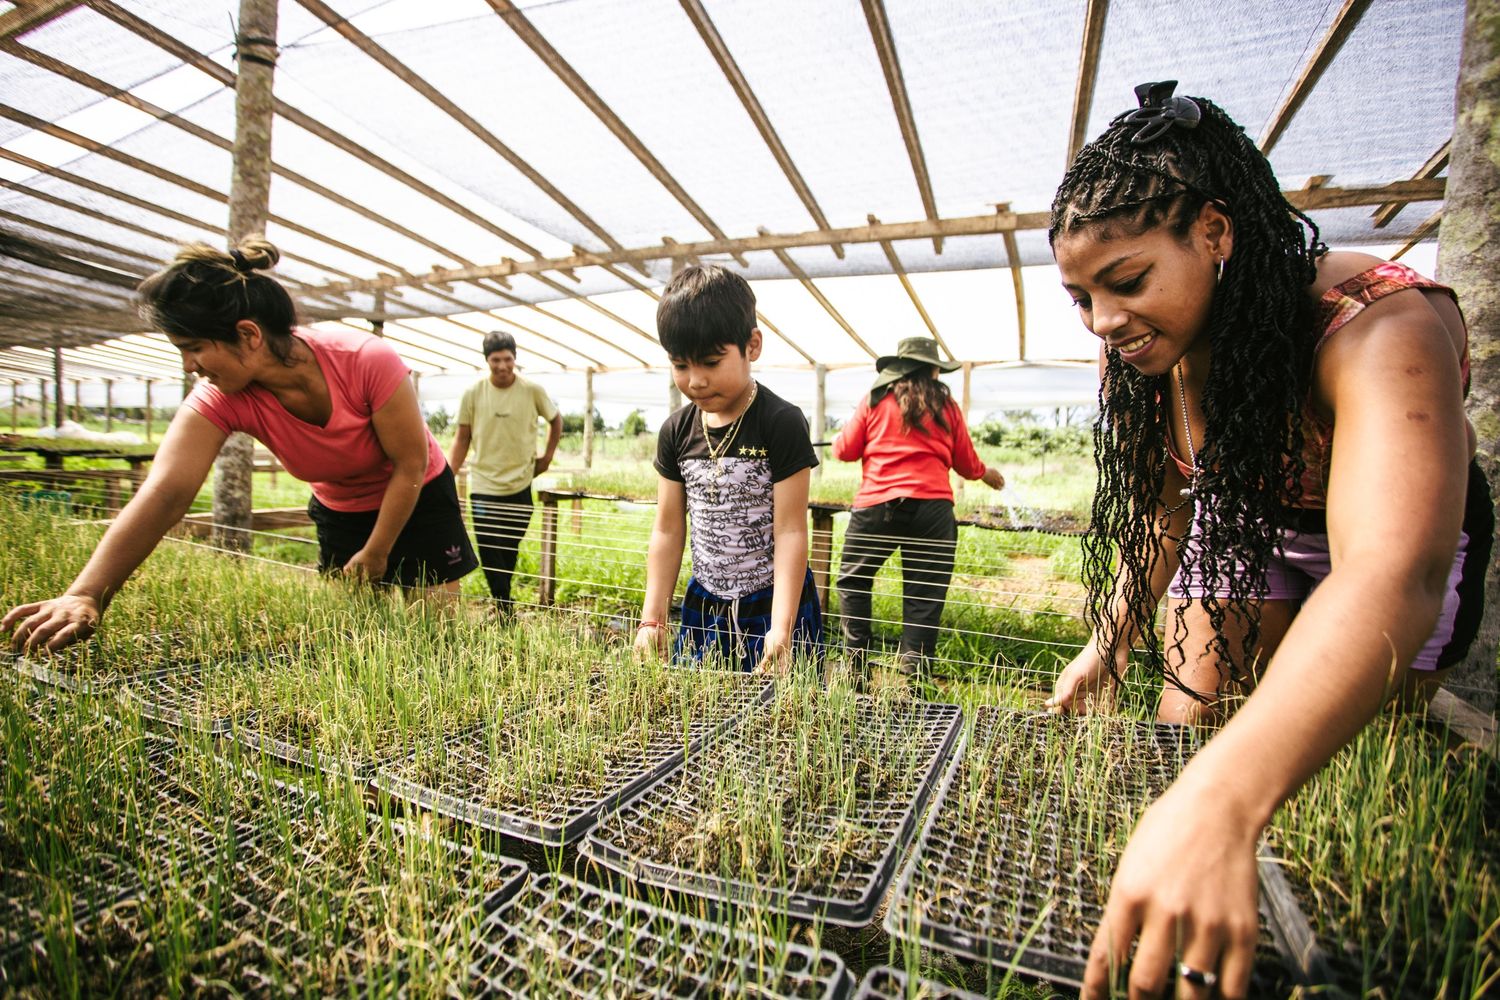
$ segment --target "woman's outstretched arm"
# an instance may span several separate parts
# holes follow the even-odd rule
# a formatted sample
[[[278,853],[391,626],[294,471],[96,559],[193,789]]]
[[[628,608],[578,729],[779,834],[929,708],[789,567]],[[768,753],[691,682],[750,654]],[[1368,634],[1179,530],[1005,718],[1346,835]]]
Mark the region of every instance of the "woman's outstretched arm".
[[[187,513],[227,435],[190,407],[179,408],[165,436],[143,486],[114,520],[82,571],[62,596],[13,607],[0,622],[0,630],[14,630],[14,647],[25,650],[43,648],[55,650],[91,636],[113,596],[169,530]]]
[[[1221,996],[1245,997],[1256,940],[1256,843],[1275,810],[1373,717],[1431,634],[1439,613],[1460,530],[1468,455],[1456,349],[1439,317],[1420,295],[1402,293],[1375,303],[1328,342],[1318,362],[1316,396],[1337,417],[1327,508],[1332,571],[1303,606],[1256,690],[1229,723],[1199,752],[1172,787],[1145,813],[1120,861],[1087,971],[1085,997],[1106,996],[1111,968],[1123,968],[1131,941],[1140,939],[1129,977],[1132,991],[1154,995],[1171,981],[1176,954],[1191,968],[1218,971]]]

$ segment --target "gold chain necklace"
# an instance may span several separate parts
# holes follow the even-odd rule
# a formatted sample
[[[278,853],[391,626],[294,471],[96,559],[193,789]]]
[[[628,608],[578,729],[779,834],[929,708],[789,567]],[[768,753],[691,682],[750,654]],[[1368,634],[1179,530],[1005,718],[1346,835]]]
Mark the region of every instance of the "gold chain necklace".
[[[1191,473],[1187,486],[1180,490],[1180,495],[1185,498],[1194,497],[1198,478],[1198,466],[1189,417],[1189,413],[1185,393],[1185,381],[1180,360],[1176,365],[1177,386],[1186,441],[1188,448],[1191,466]]]
[[[706,418],[706,412],[700,409],[700,421],[706,445],[713,468],[713,478],[709,486],[712,502],[717,504],[719,500],[719,481],[722,475],[722,460],[737,437],[744,419],[755,399],[758,391],[758,383],[752,380],[751,392],[744,408],[729,427],[717,448],[713,444]]]

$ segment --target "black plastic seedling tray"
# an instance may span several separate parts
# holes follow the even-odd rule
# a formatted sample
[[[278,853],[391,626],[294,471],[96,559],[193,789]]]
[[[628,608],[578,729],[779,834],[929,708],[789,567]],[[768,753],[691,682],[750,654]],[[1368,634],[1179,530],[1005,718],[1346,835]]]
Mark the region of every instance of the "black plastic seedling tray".
[[[886,966],[879,966],[870,970],[861,981],[852,1000],[931,1000],[985,1000],[979,995],[965,990],[924,979],[912,980],[902,971]]]
[[[172,653],[172,644],[182,637],[178,632],[144,634],[131,638],[129,650],[123,642],[108,655],[100,651],[97,639],[68,647],[56,653],[17,653],[7,649],[0,652],[0,661],[43,686],[70,692],[107,688],[142,673],[176,668],[197,662],[194,656],[178,657]],[[132,652],[131,661],[123,670],[119,664],[126,652]]]
[[[604,816],[678,767],[686,754],[695,753],[707,742],[740,722],[748,710],[770,697],[775,684],[761,675],[735,674],[721,678],[734,686],[725,691],[716,712],[693,720],[686,748],[680,728],[669,724],[650,734],[647,747],[641,755],[613,763],[599,784],[589,788],[561,787],[554,801],[500,808],[485,805],[484,793],[490,768],[491,742],[487,724],[481,724],[448,740],[444,747],[445,769],[437,787],[405,779],[400,768],[384,768],[375,778],[375,787],[396,798],[478,827],[549,846],[563,846],[577,841]]]
[[[857,710],[860,722],[846,738],[846,745],[912,747],[919,764],[887,794],[858,798],[849,817],[799,810],[784,831],[783,844],[804,837],[806,842],[832,844],[839,822],[851,821],[870,834],[871,848],[839,854],[834,872],[824,880],[779,884],[769,878],[756,881],[687,867],[656,854],[663,829],[692,829],[705,814],[717,774],[753,772],[775,782],[795,812],[796,775],[764,772],[768,749],[779,735],[760,722],[771,707],[762,707],[723,739],[688,757],[682,768],[600,822],[580,848],[590,858],[637,881],[713,899],[752,904],[794,916],[806,917],[846,926],[863,926],[872,921],[961,729],[962,715],[956,706],[917,701],[894,704],[883,717],[871,698],[860,698]],[[805,872],[793,868],[792,877],[801,881]]]
[[[227,734],[230,729],[230,717],[214,716],[203,711],[202,703],[205,687],[211,668],[198,665],[152,671],[139,678],[125,681],[119,690],[120,699],[138,711],[142,719],[175,729],[217,736]]]
[[[850,994],[853,980],[837,954],[758,935],[748,928],[689,917],[560,875],[551,874],[534,879],[521,894],[491,914],[479,930],[477,956],[471,967],[471,991],[474,995],[513,998],[555,996],[579,998],[652,997],[741,997],[841,1000]]]
[[[1041,783],[1025,789],[1014,774],[996,774],[993,762],[981,756],[993,747],[1021,746],[1053,736],[1093,740],[1112,751],[1132,736],[1135,754],[1111,775],[1105,815],[1129,832],[1140,800],[1155,798],[1171,784],[1195,746],[1191,732],[1179,727],[1122,720],[1080,719],[986,707],[980,710],[958,766],[947,774],[909,864],[900,877],[884,924],[890,934],[1071,986],[1079,986],[1103,905],[1081,870],[1085,862],[1096,868],[1103,859],[1083,856],[1076,871],[1066,870],[1063,852],[1077,853],[1077,841],[1069,836],[1071,815],[1060,807],[1059,775],[1041,775]],[[970,774],[970,763],[981,758],[997,783],[989,814],[976,823],[964,815],[958,790],[983,777]],[[1032,825],[1039,797],[1048,808],[1041,826]]]
[[[64,894],[71,899],[70,913],[74,924],[140,891],[126,863],[110,855],[96,853],[69,863],[67,871],[46,875],[0,866],[0,993],[10,980],[10,967],[21,952],[44,938],[43,924],[57,914],[45,912],[49,904]]]

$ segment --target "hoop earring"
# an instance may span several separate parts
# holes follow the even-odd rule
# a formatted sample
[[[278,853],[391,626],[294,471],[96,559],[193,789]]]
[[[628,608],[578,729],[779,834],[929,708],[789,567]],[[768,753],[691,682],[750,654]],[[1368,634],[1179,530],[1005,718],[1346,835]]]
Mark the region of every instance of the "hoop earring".
[[[1216,286],[1222,283],[1225,265],[1225,257],[1220,257],[1216,266]]]

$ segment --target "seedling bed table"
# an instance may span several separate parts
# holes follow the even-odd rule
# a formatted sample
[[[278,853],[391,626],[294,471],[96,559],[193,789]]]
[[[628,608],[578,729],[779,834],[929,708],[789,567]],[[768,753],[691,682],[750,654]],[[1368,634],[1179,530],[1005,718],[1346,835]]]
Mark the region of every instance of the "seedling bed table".
[[[923,979],[911,979],[903,972],[888,966],[880,966],[870,970],[861,982],[853,1000],[985,1000],[981,996],[968,991]]]
[[[472,990],[476,995],[515,998],[565,995],[582,998],[648,997],[740,997],[840,1000],[852,990],[852,979],[838,955],[783,940],[769,930],[692,918],[560,875],[550,874],[533,880],[520,895],[491,914],[480,928],[478,955],[471,968]]]
[[[1114,862],[1140,811],[1171,784],[1193,747],[1191,734],[1181,728],[1098,717],[1072,718],[983,707],[977,714],[960,765],[947,776],[910,862],[897,885],[884,925],[894,935],[1074,986],[1080,985],[1092,937],[1099,923]]]
[[[482,723],[448,740],[436,754],[414,756],[398,767],[382,769],[375,781],[376,787],[397,798],[479,827],[550,846],[563,846],[579,840],[602,816],[675,769],[684,758],[740,721],[749,709],[768,698],[775,685],[762,675],[684,670],[672,670],[674,698],[628,733],[603,737],[588,771],[542,777],[540,787],[495,787],[496,761],[511,759],[538,740],[533,729],[541,710],[516,714],[499,723]],[[590,685],[598,695],[582,700],[583,711],[607,698],[600,681]],[[562,724],[588,726],[588,718],[568,718]],[[578,734],[564,731],[558,734],[564,741]]]
[[[66,691],[80,691],[97,687],[109,687],[123,678],[193,664],[204,659],[200,651],[195,651],[188,639],[180,633],[147,633],[107,632],[103,635],[56,652],[16,653],[8,649],[0,651],[0,661],[43,686]]]
[[[859,927],[871,921],[960,730],[961,715],[957,706],[853,696],[835,691],[807,694],[784,686],[772,701],[751,713],[740,727],[688,757],[683,767],[601,822],[581,846],[585,855],[640,882],[720,900],[758,905],[783,913]]]
[[[135,905],[81,921],[77,931],[77,954],[104,979],[85,988],[146,995],[169,992],[160,966],[132,961],[131,956],[176,946],[199,956],[176,985],[191,993],[224,981],[246,996],[281,996],[291,988],[318,996],[345,992],[352,984],[374,994],[416,981],[426,993],[432,976],[453,984],[465,976],[473,933],[486,913],[515,895],[528,877],[522,864],[429,836],[416,827],[365,812],[361,797],[338,789],[331,798],[241,771],[233,764],[204,756],[168,762],[155,770],[151,793],[163,808],[143,809],[141,824],[141,890]],[[200,790],[192,773],[195,766],[212,775]],[[107,981],[124,974],[128,983]]]

